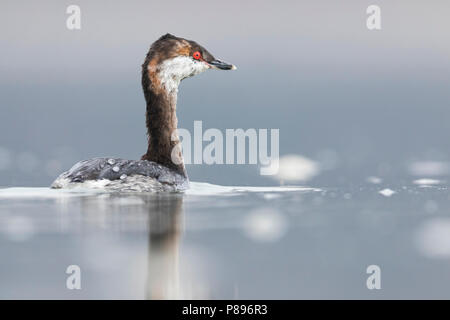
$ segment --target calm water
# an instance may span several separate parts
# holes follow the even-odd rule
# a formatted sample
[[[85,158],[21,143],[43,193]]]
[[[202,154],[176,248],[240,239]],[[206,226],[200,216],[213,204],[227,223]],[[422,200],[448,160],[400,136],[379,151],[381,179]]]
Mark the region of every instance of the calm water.
[[[68,299],[91,298],[130,298],[145,299],[178,298],[274,299],[323,298],[450,298],[450,199],[447,185],[441,181],[417,181],[411,184],[386,186],[375,178],[351,188],[234,188],[195,183],[187,194],[107,194],[82,191],[59,191],[42,188],[13,188],[0,190],[0,298],[59,298]],[[81,290],[67,290],[66,285],[66,267],[77,264],[81,269]],[[366,286],[366,267],[377,264],[381,269],[381,290],[368,290]]]

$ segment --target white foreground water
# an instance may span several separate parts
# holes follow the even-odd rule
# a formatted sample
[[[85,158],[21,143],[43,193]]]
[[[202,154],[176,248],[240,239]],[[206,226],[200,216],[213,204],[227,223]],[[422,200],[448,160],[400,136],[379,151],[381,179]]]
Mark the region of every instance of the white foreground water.
[[[322,191],[317,188],[298,186],[277,187],[279,186],[269,187],[230,186],[224,186],[201,182],[190,182],[190,189],[183,193],[187,195],[203,195],[207,196],[229,194],[233,194],[245,192],[301,192]],[[46,187],[39,188],[17,187],[0,189],[0,198],[6,199],[11,198],[51,198],[74,197],[109,193],[99,188],[94,188],[90,189],[86,188],[54,189]],[[134,191],[127,194],[137,194]]]

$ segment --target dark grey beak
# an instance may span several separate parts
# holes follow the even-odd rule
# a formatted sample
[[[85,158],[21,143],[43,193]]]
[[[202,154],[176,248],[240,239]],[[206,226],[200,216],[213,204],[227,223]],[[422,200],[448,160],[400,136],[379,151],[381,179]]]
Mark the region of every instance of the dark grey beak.
[[[208,64],[212,67],[216,69],[227,70],[235,70],[236,68],[236,66],[227,63],[219,60],[215,59],[216,60],[208,61]]]

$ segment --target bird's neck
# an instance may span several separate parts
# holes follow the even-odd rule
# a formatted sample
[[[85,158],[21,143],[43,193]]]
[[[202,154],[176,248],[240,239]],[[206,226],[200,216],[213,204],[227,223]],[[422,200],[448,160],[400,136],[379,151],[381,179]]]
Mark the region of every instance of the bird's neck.
[[[176,110],[178,86],[178,82],[169,86],[161,81],[156,72],[152,72],[151,68],[143,67],[142,84],[147,105],[146,112],[146,122],[148,138],[148,146],[146,154],[142,155],[142,160],[154,161],[171,169],[182,175],[187,177],[179,143],[180,143],[177,133],[177,121]]]

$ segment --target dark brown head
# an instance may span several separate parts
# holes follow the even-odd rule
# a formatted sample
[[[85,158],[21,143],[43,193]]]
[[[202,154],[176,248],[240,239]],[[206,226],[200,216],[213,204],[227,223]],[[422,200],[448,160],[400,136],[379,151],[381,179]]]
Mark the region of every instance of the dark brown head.
[[[194,41],[188,40],[174,36],[170,34],[166,34],[152,44],[145,61],[143,65],[143,81],[146,76],[151,82],[154,90],[162,89],[169,93],[177,89],[181,80],[193,76],[209,69],[233,70],[237,68],[234,65],[218,60],[209,52],[203,47]]]

